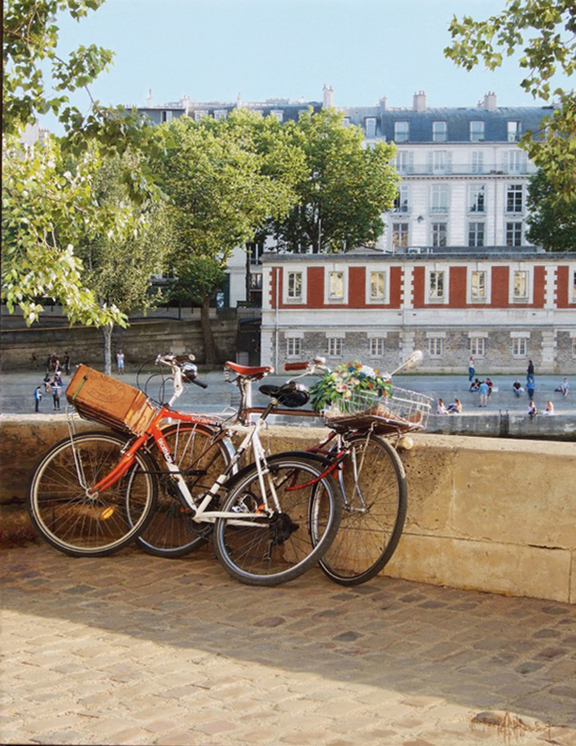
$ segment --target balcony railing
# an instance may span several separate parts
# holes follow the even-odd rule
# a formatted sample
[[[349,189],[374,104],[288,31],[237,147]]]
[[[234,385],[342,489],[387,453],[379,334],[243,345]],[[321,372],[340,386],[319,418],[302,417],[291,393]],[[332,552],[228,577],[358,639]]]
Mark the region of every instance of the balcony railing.
[[[518,166],[507,166],[490,164],[478,165],[454,164],[448,164],[444,167],[436,166],[432,166],[428,164],[405,166],[397,167],[398,173],[402,176],[496,176],[500,175],[511,176],[526,176],[536,173],[536,165],[529,163]]]

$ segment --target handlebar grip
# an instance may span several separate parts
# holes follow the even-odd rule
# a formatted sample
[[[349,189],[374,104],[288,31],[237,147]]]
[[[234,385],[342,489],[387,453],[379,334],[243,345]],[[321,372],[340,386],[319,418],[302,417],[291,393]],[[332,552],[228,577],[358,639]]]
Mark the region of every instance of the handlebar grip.
[[[285,363],[284,366],[285,371],[301,370],[305,370],[308,366],[308,363],[304,362],[293,362],[291,363]]]
[[[198,386],[204,389],[208,388],[208,384],[203,382],[203,381],[196,379],[195,379],[191,382]]]

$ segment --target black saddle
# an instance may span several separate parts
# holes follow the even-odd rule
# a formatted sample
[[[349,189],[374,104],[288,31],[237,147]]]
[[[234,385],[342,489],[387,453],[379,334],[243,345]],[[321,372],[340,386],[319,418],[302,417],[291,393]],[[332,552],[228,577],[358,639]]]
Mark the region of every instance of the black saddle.
[[[260,386],[259,391],[266,396],[273,397],[277,399],[283,406],[291,408],[297,408],[303,406],[308,403],[310,396],[307,387],[302,384],[295,382],[289,382],[279,386],[269,384]]]

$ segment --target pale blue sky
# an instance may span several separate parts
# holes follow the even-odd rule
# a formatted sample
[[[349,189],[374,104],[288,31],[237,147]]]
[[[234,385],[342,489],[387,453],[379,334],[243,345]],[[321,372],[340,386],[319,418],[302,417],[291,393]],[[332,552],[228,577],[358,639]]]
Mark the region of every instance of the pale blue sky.
[[[239,92],[245,101],[260,101],[274,97],[321,101],[323,84],[333,85],[335,106],[374,105],[385,95],[390,106],[411,106],[413,93],[423,88],[428,94],[428,106],[473,106],[490,90],[497,92],[499,105],[534,105],[535,101],[520,88],[521,73],[513,60],[507,61],[502,70],[492,73],[481,68],[468,74],[443,57],[443,49],[449,42],[448,26],[453,14],[468,14],[479,19],[499,12],[505,5],[505,0],[110,0],[78,24],[69,18],[62,20],[61,51],[69,50],[79,44],[95,43],[116,51],[114,66],[91,86],[92,94],[104,103],[145,105],[149,88],[153,105],[177,100],[187,93],[193,101],[234,101]],[[74,99],[85,109],[88,98]]]

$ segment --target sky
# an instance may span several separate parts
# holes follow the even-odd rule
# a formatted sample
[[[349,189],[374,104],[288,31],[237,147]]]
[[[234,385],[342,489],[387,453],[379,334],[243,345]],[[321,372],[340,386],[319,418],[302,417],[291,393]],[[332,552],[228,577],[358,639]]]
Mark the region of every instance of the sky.
[[[499,106],[540,105],[520,88],[521,72],[512,58],[497,72],[480,69],[467,73],[445,58],[442,51],[451,39],[447,28],[454,14],[483,19],[504,9],[505,0],[107,0],[102,7],[78,23],[67,17],[61,19],[61,52],[69,51],[80,44],[98,44],[116,52],[114,66],[91,85],[91,94],[104,104],[145,106],[149,90],[153,106],[180,100],[186,94],[194,101],[234,102],[239,94],[244,101],[263,101],[269,98],[287,98],[291,100],[321,101],[324,83],[334,89],[334,106],[373,106],[386,95],[390,107],[412,106],[412,95],[421,89],[427,92],[428,106],[475,106],[487,91],[496,91]],[[74,101],[83,109],[87,109],[90,101],[85,93]]]

